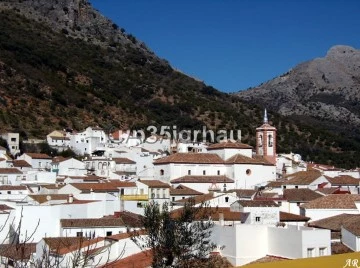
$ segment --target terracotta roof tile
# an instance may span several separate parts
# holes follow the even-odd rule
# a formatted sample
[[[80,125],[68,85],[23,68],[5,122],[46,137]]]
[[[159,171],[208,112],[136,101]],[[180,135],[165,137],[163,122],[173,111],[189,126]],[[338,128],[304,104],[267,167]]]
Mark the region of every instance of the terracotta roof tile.
[[[82,237],[47,237],[49,238],[44,238],[45,243],[48,245],[52,253],[57,253],[55,254],[63,255],[80,249],[81,248],[85,248],[92,249],[96,248],[98,243],[104,240],[105,239],[101,237],[93,239],[89,239]]]
[[[223,164],[224,162],[217,154],[205,153],[177,153],[169,156],[158,159],[154,161],[154,165],[159,164],[178,163],[187,163],[208,164]]]
[[[188,175],[175,179],[171,180],[171,183],[234,183],[234,180],[222,175],[206,176],[201,176],[203,175],[197,176]]]
[[[316,192],[319,192],[326,195],[330,194],[334,194],[341,189],[338,188],[340,187],[331,187],[329,188],[320,188],[316,189]]]
[[[194,200],[195,204],[200,204],[200,203],[209,201],[214,198],[215,198],[213,193],[207,193],[209,194],[205,194],[196,196],[183,199],[174,202],[181,203],[181,204],[191,201],[189,200]]]
[[[180,185],[175,188],[171,188],[170,191],[170,195],[172,196],[183,195],[181,196],[188,195],[192,195],[190,196],[198,195],[202,195],[203,193],[197,191],[185,186],[180,184]]]
[[[128,158],[113,158],[113,162],[114,160],[116,164],[136,164],[136,162],[132,160],[131,160]]]
[[[168,184],[158,180],[140,180],[138,181],[146,185],[150,188],[168,188],[172,187]]]
[[[19,169],[15,168],[0,168],[0,174],[23,174]]]
[[[356,209],[355,201],[360,201],[360,195],[344,194],[331,194],[313,200],[305,204],[301,205],[302,208],[311,209]]]
[[[13,160],[13,166],[16,167],[31,167],[31,165],[29,163],[24,160]]]
[[[209,208],[205,208],[199,209],[199,210],[196,216],[196,219],[201,220],[208,220],[210,216],[213,221],[219,221],[221,214],[222,214],[224,220],[227,221],[235,221],[244,222],[244,219],[250,214],[248,213],[230,211],[232,210],[228,207],[207,207]],[[176,218],[180,217],[181,213],[183,212],[183,208],[178,208],[180,209],[173,210],[171,213],[171,217]]]
[[[267,256],[258,259],[249,263],[248,264],[248,265],[261,263],[265,263],[276,262],[285,260],[289,260],[290,259],[276,256],[266,255]]]
[[[27,190],[27,187],[26,186],[18,185],[0,185],[0,191],[8,190],[12,190],[17,191]]]
[[[231,189],[233,190],[228,190],[227,193],[230,193],[235,192],[237,195],[237,197],[242,198],[249,198],[253,197],[256,193],[258,191],[251,189]]]
[[[125,226],[125,225],[121,218],[84,218],[82,219],[61,219],[60,222],[62,227],[69,227],[73,228],[84,227],[116,227]]]
[[[51,159],[51,157],[49,155],[40,153],[24,153],[29,156],[33,159]]]
[[[269,200],[239,200],[235,202],[237,202],[243,207],[279,207],[279,205],[274,202],[275,201]]]
[[[322,197],[323,195],[311,190],[307,188],[303,188],[305,189],[284,189],[283,196],[287,201],[292,202],[308,202],[315,199]]]
[[[306,222],[310,220],[310,219],[311,218],[300,215],[284,212],[280,211],[280,222]]]
[[[331,253],[332,255],[336,254],[353,253],[351,252],[355,252],[346,246],[341,242],[332,242],[331,245]]]
[[[285,182],[284,185],[308,185],[310,184],[317,179],[323,175],[318,171],[301,171],[286,176],[286,179],[289,180]]]
[[[355,178],[351,176],[346,175],[343,175],[332,178],[327,176],[325,176],[327,180],[331,183],[332,186],[359,186],[360,182],[360,180]]]
[[[252,158],[240,154],[236,154],[225,161],[226,164],[241,164],[260,165],[273,165],[273,164],[269,162],[264,158],[260,156],[255,156]]]
[[[359,217],[353,217],[345,222],[344,221],[343,228],[344,228],[348,231],[356,236],[360,237],[360,215],[356,215]]]
[[[229,140],[226,141],[214,144],[211,145],[207,147],[207,150],[211,150],[226,149],[252,149],[253,147],[249,145],[238,142],[234,142]]]
[[[271,181],[264,187],[271,188],[282,188],[282,185],[286,183],[288,181],[284,180],[277,180],[275,181]]]
[[[135,235],[143,235],[147,234],[145,230],[141,230],[134,232],[130,232],[117,234],[110,236],[106,237],[106,239],[117,240],[117,241],[129,238],[134,236]]]
[[[4,204],[0,204],[0,210],[4,211],[5,209],[5,211],[8,210],[13,210],[14,208],[7,206],[9,205]]]
[[[153,256],[152,254],[152,250],[146,250],[148,251],[143,251],[139,253],[135,254],[132,255],[113,262],[109,263],[102,267],[103,268],[146,268],[151,267]]]
[[[68,194],[32,194],[27,196],[29,196],[29,197],[40,204],[45,203],[52,200],[57,200],[57,201],[61,200],[66,201],[68,200],[69,196]],[[76,200],[74,197],[74,201]]]
[[[84,193],[93,191],[94,192],[120,192],[119,188],[134,187],[137,185],[133,182],[129,182],[117,181],[119,182],[103,183],[70,183],[72,186],[80,190]]]
[[[359,222],[360,220],[360,215],[354,214],[344,214],[346,213],[334,216],[325,218],[315,221],[313,221],[309,223],[308,224],[309,227],[314,227],[323,229],[327,229],[332,231],[339,232],[341,231],[341,226],[342,226],[349,222],[355,221]]]

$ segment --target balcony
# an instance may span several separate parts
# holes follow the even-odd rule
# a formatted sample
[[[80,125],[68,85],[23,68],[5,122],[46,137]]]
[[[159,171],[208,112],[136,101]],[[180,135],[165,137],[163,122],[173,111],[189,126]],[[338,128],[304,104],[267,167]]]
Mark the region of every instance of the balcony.
[[[120,198],[121,200],[126,201],[148,201],[148,195],[146,194],[140,195],[134,194],[136,195],[122,195]]]

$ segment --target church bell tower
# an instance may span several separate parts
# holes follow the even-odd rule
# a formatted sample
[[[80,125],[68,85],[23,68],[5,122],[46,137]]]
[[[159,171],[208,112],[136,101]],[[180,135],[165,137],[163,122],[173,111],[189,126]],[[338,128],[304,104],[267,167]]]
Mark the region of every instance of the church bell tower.
[[[258,156],[262,156],[271,163],[276,164],[276,128],[272,126],[268,123],[268,121],[267,112],[265,108],[264,114],[263,125],[257,128],[256,129],[256,153]]]

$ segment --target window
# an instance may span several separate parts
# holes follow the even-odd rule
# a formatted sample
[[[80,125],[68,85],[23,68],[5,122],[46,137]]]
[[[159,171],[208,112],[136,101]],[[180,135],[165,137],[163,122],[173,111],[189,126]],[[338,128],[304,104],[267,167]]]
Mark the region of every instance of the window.
[[[283,189],[286,189],[286,187],[287,186],[283,185]]]
[[[273,140],[272,135],[268,135],[268,146],[271,147],[273,146]]]
[[[218,170],[217,173],[217,175],[220,175],[220,170]]]
[[[15,146],[12,146],[12,149],[15,149]]]
[[[246,175],[251,175],[251,170],[249,169],[246,170]]]
[[[16,142],[16,138],[11,138],[12,143],[13,142]]]
[[[228,202],[229,201],[229,197],[225,197],[225,202]]]
[[[191,170],[188,170],[188,175],[191,175]]]
[[[42,166],[42,163],[40,161],[39,163],[39,168],[43,167]]]
[[[313,257],[313,254],[314,248],[308,248],[307,251],[307,255],[308,259],[309,257]]]
[[[111,231],[107,231],[106,234],[106,236],[111,236],[112,234],[112,232]]]
[[[295,189],[298,189],[298,186],[296,184]]]
[[[261,217],[260,219],[260,217],[255,217],[255,221],[258,222],[260,222]]]
[[[297,206],[300,206],[300,202],[297,202]]]
[[[172,197],[172,201],[174,202],[175,201],[175,197]]]
[[[278,202],[277,202],[280,207],[282,204],[282,202],[280,201]]]
[[[203,175],[206,175],[206,171],[204,169],[203,171]]]
[[[258,143],[259,147],[262,147],[262,141],[263,137],[260,133]]]
[[[11,194],[11,191],[7,191],[7,194]]]
[[[162,168],[160,171],[160,175],[163,176],[164,174],[164,170]]]
[[[185,197],[182,197],[182,199],[185,199]]]
[[[83,232],[76,232],[76,236],[78,237],[82,237],[83,236]]]
[[[319,256],[324,256],[326,253],[326,249],[324,246],[323,248],[319,248]]]

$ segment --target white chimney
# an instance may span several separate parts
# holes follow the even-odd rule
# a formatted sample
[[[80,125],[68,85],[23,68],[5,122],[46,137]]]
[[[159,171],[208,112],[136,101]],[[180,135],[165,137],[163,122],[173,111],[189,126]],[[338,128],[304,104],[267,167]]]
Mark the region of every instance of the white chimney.
[[[74,199],[73,201],[73,194],[69,194],[68,199],[68,203],[73,203]]]
[[[224,213],[219,213],[219,222],[220,226],[224,226]]]

